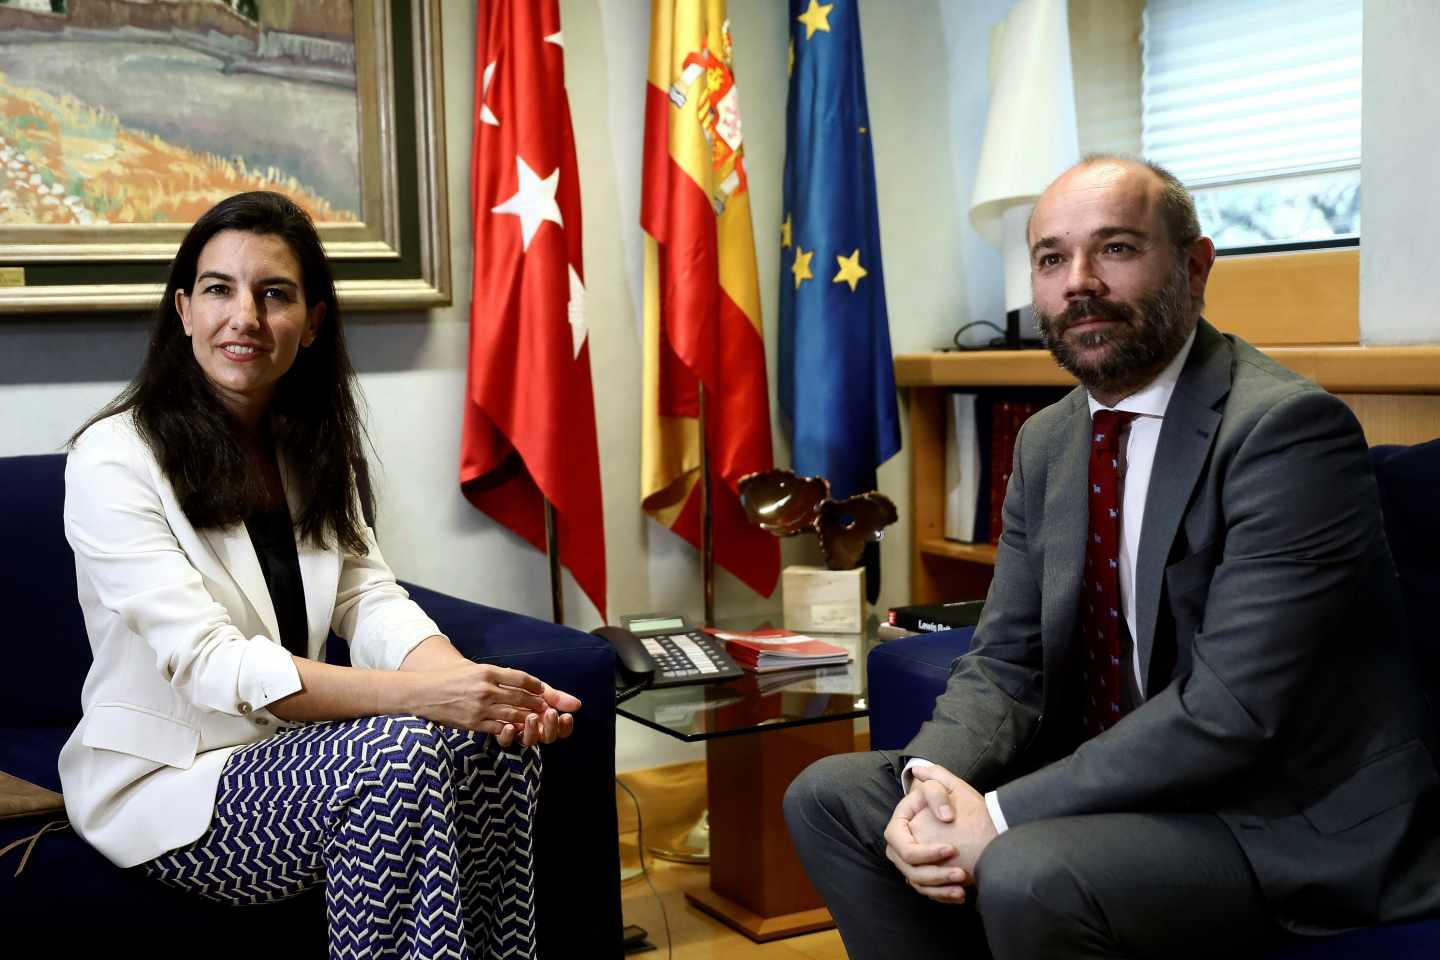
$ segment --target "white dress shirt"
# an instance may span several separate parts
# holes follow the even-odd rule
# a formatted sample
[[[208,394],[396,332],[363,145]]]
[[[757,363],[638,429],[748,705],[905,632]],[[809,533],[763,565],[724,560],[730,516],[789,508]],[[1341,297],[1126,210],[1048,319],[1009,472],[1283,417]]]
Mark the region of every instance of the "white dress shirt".
[[[1164,415],[1195,338],[1193,329],[1182,347],[1157,377],[1144,387],[1108,408],[1091,396],[1087,398],[1092,420],[1096,411],[1107,409],[1138,414],[1131,423],[1126,446],[1119,565],[1119,587],[1122,606],[1130,636],[1136,637],[1135,590],[1135,570],[1149,485]],[[999,804],[996,792],[992,790],[984,796],[987,808],[998,832],[1004,832],[1009,828]],[[902,788],[907,794],[913,778],[911,772],[914,767],[933,763],[923,758],[915,757],[908,761],[902,773]],[[1141,697],[1145,696],[1145,684],[1140,665],[1138,645],[1133,645],[1133,667]]]

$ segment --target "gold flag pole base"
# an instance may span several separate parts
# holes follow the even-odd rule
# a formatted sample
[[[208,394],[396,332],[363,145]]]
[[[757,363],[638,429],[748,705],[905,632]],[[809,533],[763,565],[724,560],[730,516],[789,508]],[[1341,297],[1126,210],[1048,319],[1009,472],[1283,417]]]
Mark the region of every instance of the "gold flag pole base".
[[[670,861],[692,864],[708,864],[710,860],[710,835],[707,809],[687,830],[675,835],[669,843],[648,846],[649,851],[653,856]]]

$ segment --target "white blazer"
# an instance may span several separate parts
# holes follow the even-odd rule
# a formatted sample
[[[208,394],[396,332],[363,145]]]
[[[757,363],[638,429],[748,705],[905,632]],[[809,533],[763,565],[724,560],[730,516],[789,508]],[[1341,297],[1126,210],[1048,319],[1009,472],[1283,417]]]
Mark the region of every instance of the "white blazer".
[[[198,531],[189,523],[152,453],[127,414],[105,419],[83,433],[66,465],[65,532],[75,556],[78,593],[94,657],[82,694],[84,716],[60,753],[59,769],[67,812],[76,831],[119,867],[133,866],[196,840],[209,828],[223,764],[237,747],[264,739],[288,725],[266,710],[268,704],[301,689],[298,670],[280,642],[277,621],[256,554],[244,525]],[[329,630],[349,641],[355,666],[395,670],[414,646],[440,630],[394,581],[368,530],[369,552],[365,557],[297,542],[309,628],[308,655],[317,659]]]

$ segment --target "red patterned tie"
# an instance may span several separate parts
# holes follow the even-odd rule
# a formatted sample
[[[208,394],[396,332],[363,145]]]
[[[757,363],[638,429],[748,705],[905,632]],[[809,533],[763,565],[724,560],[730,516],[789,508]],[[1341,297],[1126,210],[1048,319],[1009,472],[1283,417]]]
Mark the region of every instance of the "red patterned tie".
[[[1119,508],[1120,504],[1119,433],[1136,415],[1132,413],[1103,410],[1095,412],[1092,425],[1092,448],[1089,471],[1089,538],[1087,542],[1079,619],[1083,647],[1086,655],[1082,670],[1085,696],[1084,712],[1087,736],[1098,734],[1116,723],[1121,715],[1121,644],[1122,618],[1119,590]]]

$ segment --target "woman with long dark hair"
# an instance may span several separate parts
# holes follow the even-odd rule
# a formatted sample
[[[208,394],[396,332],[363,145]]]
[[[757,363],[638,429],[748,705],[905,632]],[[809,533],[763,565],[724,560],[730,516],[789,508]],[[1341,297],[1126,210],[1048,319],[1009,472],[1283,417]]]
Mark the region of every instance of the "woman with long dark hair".
[[[114,862],[215,900],[245,905],[280,900],[325,882],[332,956],[418,957],[438,954],[530,956],[534,944],[530,828],[540,772],[538,745],[569,735],[579,701],[522,672],[467,661],[396,583],[372,537],[373,502],[353,372],[345,349],[333,279],[314,226],[301,208],[278,194],[257,191],[225,199],[196,222],[177,252],[143,367],[128,388],[76,433],[66,469],[65,526],[94,657],[82,696],[85,715],[59,757],[67,809],[77,832]],[[349,641],[352,667],[323,663],[323,645],[330,630]]]

